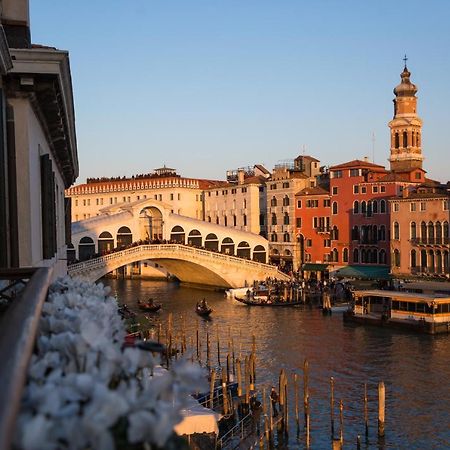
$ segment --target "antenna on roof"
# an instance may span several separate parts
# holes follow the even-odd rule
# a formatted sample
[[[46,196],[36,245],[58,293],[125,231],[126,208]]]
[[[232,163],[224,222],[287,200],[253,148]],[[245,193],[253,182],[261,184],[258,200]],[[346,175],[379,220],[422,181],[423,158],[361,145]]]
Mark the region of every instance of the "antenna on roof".
[[[303,144],[302,148],[303,156],[305,156],[306,148],[306,144]]]
[[[372,132],[372,162],[375,163],[375,140],[376,142],[375,136],[375,132]]]

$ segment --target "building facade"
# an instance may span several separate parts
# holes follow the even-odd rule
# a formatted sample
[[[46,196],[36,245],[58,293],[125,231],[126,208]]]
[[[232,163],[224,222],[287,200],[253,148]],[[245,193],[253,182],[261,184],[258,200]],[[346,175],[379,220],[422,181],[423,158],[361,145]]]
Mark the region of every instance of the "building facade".
[[[78,166],[72,86],[68,53],[51,47],[38,46],[31,44],[28,0],[3,0],[1,14],[0,46],[1,92],[0,110],[2,133],[0,148],[0,266],[9,268],[53,266],[53,278],[67,273],[66,256],[66,245],[70,240],[70,203],[64,199],[64,191],[72,185],[78,175]]]
[[[182,177],[177,174],[175,169],[163,167],[154,171],[153,173],[138,175],[129,178],[121,177],[88,179],[86,183],[67,189],[66,196],[72,200],[72,222],[84,220],[100,215],[105,209],[110,207],[147,199],[156,200],[170,205],[173,213],[201,220],[203,216],[203,201],[202,196],[203,190],[217,182],[206,180]]]
[[[406,188],[400,196],[394,197],[389,200],[391,215],[391,245],[392,273],[397,276],[415,276],[420,275],[450,278],[449,267],[450,240],[449,227],[449,206],[450,196],[447,190],[434,187],[421,186],[411,192]]]
[[[267,183],[266,193],[267,197],[267,232],[269,241],[270,255],[271,262],[279,265],[286,270],[296,271],[300,268],[302,252],[297,234],[296,219],[295,196],[298,192],[306,188],[315,187],[320,173],[320,162],[313,157],[301,155],[293,161],[277,165],[273,170],[271,178]]]
[[[306,188],[297,193],[295,197],[295,219],[296,233],[300,248],[300,266],[304,274],[308,278],[313,277],[322,278],[327,270],[330,259],[331,242],[330,235],[331,230],[330,221],[331,200],[329,191],[324,189],[317,185],[316,187]]]

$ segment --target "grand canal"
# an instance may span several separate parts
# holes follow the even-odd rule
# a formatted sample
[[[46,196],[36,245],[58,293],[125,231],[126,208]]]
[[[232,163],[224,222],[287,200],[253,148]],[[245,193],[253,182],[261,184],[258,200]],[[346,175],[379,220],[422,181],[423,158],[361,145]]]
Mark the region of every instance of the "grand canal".
[[[335,399],[344,401],[344,448],[356,448],[356,436],[362,435],[362,448],[435,449],[450,448],[450,334],[433,337],[371,327],[354,326],[343,324],[341,313],[325,318],[317,308],[251,308],[225,297],[223,293],[188,288],[172,283],[137,280],[103,280],[119,298],[137,312],[137,300],[152,297],[164,304],[162,310],[151,318],[140,316],[140,322],[149,327],[158,322],[164,323],[169,313],[173,313],[175,328],[185,321],[187,332],[194,334],[197,323],[204,334],[208,326],[215,337],[218,328],[224,353],[229,331],[235,340],[235,346],[250,350],[253,333],[257,342],[257,384],[268,387],[277,382],[279,372],[282,367],[290,374],[295,372],[301,375],[304,358],[308,359],[310,368],[311,410],[311,449],[330,449],[330,376],[335,379]],[[386,386],[386,436],[383,444],[377,443],[377,383],[383,380]],[[215,310],[210,321],[204,321],[193,312],[196,301],[204,296]],[[368,442],[364,437],[363,403],[364,383],[368,383],[370,428]],[[294,417],[291,413],[289,449],[304,448],[303,428],[297,438]],[[334,429],[340,430],[337,422]],[[337,406],[334,417],[338,417]]]

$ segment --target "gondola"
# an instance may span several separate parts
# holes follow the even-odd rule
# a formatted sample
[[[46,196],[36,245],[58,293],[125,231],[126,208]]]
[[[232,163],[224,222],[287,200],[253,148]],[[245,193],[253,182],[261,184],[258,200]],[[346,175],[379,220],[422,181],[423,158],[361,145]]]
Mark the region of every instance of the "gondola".
[[[162,306],[160,303],[153,303],[153,301],[150,301],[146,303],[139,301],[138,302],[138,306],[141,310],[149,312],[156,312],[160,310]]]
[[[201,316],[205,317],[209,317],[213,310],[211,307],[207,306],[203,306],[199,304],[197,304],[196,307],[196,313]]]
[[[273,307],[287,307],[291,306],[302,305],[304,301],[277,301],[279,300],[272,301],[259,299],[247,298],[240,298],[235,296],[235,300],[239,301],[239,302],[249,306]]]

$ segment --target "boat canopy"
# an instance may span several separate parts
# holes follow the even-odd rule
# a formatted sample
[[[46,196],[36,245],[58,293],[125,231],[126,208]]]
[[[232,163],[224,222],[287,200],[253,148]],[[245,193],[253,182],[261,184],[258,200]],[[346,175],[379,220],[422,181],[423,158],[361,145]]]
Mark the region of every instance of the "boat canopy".
[[[389,273],[390,271],[389,267],[372,266],[360,265],[351,265],[353,266],[348,266],[338,269],[335,273],[336,276],[341,277],[355,278],[370,279],[389,279],[390,277]]]

